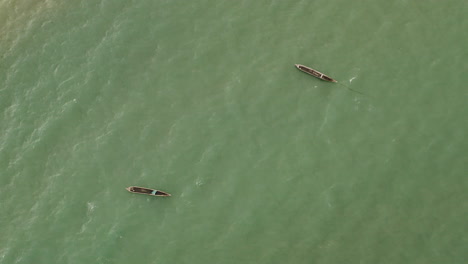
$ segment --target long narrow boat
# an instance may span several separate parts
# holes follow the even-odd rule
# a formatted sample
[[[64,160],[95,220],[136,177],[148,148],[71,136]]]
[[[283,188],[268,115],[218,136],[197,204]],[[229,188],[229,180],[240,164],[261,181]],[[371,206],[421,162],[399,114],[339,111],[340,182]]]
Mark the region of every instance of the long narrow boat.
[[[313,76],[325,81],[333,82],[337,82],[337,81],[326,75],[309,67],[299,64],[295,64],[295,67],[300,70]]]
[[[133,186],[125,188],[130,192],[140,194],[144,194],[152,196],[163,196],[165,197],[170,196],[172,195],[163,191],[148,188]]]

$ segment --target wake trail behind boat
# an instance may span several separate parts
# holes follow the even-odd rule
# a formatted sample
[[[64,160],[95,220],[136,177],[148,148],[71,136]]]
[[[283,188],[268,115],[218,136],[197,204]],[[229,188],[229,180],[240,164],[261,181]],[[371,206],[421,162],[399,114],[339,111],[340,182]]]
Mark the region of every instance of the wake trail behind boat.
[[[368,96],[368,95],[361,92],[353,89],[339,82],[336,83],[340,85],[341,85],[346,88],[354,92],[358,93],[362,95]]]

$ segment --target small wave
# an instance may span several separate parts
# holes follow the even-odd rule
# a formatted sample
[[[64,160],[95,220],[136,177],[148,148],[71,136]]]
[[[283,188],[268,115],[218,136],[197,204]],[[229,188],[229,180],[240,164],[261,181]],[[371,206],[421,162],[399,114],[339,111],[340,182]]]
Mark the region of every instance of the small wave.
[[[87,228],[87,227],[92,220],[92,218],[91,216],[96,207],[95,203],[93,202],[87,202],[87,211],[86,215],[87,217],[87,221],[84,223],[82,225],[79,232],[80,234],[85,232]]]
[[[87,213],[89,214],[93,212],[96,207],[95,203],[91,202],[88,202],[87,205]]]
[[[8,247],[0,249],[0,262],[4,260],[7,254],[9,253],[10,249],[11,248]]]
[[[199,187],[203,185],[204,183],[202,179],[198,178],[195,182],[196,186]]]

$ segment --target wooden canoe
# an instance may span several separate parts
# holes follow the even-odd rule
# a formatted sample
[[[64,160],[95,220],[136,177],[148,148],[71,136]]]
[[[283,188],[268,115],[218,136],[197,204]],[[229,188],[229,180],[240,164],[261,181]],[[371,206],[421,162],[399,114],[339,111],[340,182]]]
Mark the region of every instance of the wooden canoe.
[[[299,64],[295,64],[295,67],[300,70],[313,76],[325,81],[333,82],[337,82],[337,81],[326,75],[309,67]]]
[[[148,188],[133,186],[131,186],[126,188],[129,192],[140,194],[144,194],[152,196],[161,196],[165,197],[170,196],[172,195],[163,191]]]

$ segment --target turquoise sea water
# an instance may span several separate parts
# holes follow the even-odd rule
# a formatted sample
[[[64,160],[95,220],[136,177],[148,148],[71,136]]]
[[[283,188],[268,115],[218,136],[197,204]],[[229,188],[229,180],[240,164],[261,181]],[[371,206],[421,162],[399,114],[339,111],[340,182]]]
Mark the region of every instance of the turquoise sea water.
[[[466,176],[468,171],[467,118],[468,2],[460,0],[446,1],[375,0],[343,1],[164,1],[160,0],[122,1],[1,1],[0,11],[0,263],[370,263],[466,263],[468,248],[466,239],[468,206]],[[173,194],[169,199],[129,194],[124,188],[132,185],[156,188]],[[339,80],[338,84],[326,83],[293,68],[295,63],[305,64]],[[354,93],[342,85],[366,94]]]

